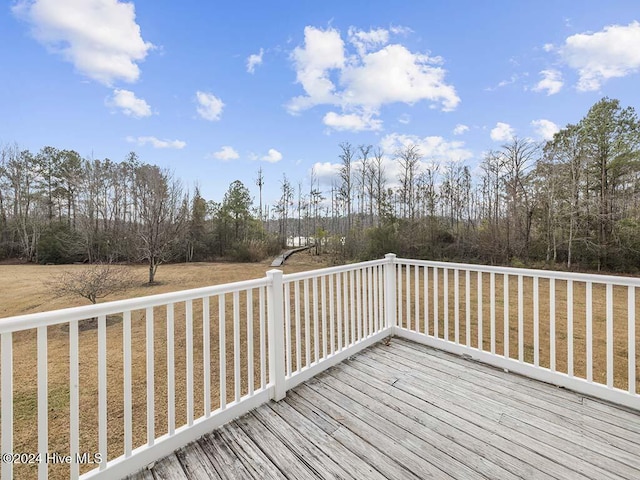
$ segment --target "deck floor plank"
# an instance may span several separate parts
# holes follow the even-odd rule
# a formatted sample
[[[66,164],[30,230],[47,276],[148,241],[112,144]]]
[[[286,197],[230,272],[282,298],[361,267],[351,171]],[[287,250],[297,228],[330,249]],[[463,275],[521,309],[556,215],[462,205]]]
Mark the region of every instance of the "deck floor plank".
[[[637,446],[640,442],[640,436],[629,430],[619,428],[601,420],[592,418],[591,414],[579,405],[573,405],[569,413],[563,406],[547,407],[550,403],[542,405],[539,399],[532,399],[532,392],[526,394],[515,389],[509,389],[469,378],[466,372],[457,371],[450,373],[454,379],[462,380],[472,383],[461,387],[461,395],[476,398],[481,397],[498,404],[509,411],[513,412],[512,416],[532,426],[557,436],[572,444],[577,443],[597,453],[603,453],[623,461],[636,468],[640,468],[640,459],[637,455]],[[402,363],[408,368],[413,361],[408,358],[394,355],[392,361]],[[630,415],[627,421],[631,423],[640,423],[640,415]],[[451,385],[452,379],[444,376],[442,385]],[[429,376],[437,370],[441,371],[434,367]]]
[[[235,421],[270,460],[287,478],[318,478],[315,472],[311,469],[296,455],[283,444],[276,435],[272,432],[251,414],[248,414]]]
[[[486,478],[547,480],[600,479],[640,479],[640,413],[599,400],[513,374],[399,338],[393,338],[390,345],[377,344],[289,391],[283,401],[264,405],[189,444],[144,470],[130,476],[131,480],[158,478],[177,479],[244,479],[361,478],[403,480],[461,478]]]
[[[354,387],[364,392],[369,392],[386,405],[392,397],[400,402],[398,411],[417,422],[421,425],[445,436],[457,443],[506,470],[512,473],[511,478],[544,479],[553,478],[551,474],[557,471],[555,464],[550,465],[547,474],[521,458],[531,458],[530,451],[516,445],[497,434],[487,435],[487,429],[478,427],[474,424],[440,409],[434,413],[432,405],[402,391],[373,377],[377,371],[360,371],[353,361],[348,367],[335,369],[344,375],[344,380]],[[500,478],[508,478],[508,474],[500,473]],[[542,457],[534,459],[539,462],[547,459]]]
[[[225,480],[217,472],[215,468],[212,464],[209,458],[198,443],[193,443],[176,451],[176,455],[189,479],[198,480],[212,479],[213,480]]]
[[[411,377],[405,377],[394,384],[397,388],[405,389],[407,385],[413,386],[418,393],[438,389],[451,401],[472,412],[508,426],[512,430],[524,433],[524,446],[528,444],[547,456],[557,449],[558,458],[563,457],[565,464],[569,464],[581,474],[591,478],[613,478],[609,469],[617,470],[623,478],[638,478],[638,470],[630,477],[623,472],[631,472],[623,462],[633,462],[637,461],[625,451],[618,449],[597,437],[586,435],[589,430],[579,423],[574,423],[543,410],[533,411],[529,407],[512,400],[509,392],[501,394],[477,387],[461,386],[455,377],[445,378],[438,378],[434,375],[435,369],[424,375],[414,366],[415,370]],[[384,358],[376,353],[373,357],[375,361],[389,365],[403,362],[399,357]],[[626,448],[632,449],[637,447],[630,443],[625,443]],[[409,361],[405,360],[405,367],[409,369]],[[606,436],[605,432],[599,431],[599,435]],[[611,460],[610,456],[617,457]]]
[[[480,395],[484,397],[494,399],[502,404],[508,405],[525,413],[528,417],[532,415],[534,423],[538,423],[537,418],[552,424],[551,428],[556,425],[569,426],[569,430],[575,430],[575,425],[579,425],[581,434],[590,441],[606,443],[628,452],[630,456],[637,457],[636,445],[640,443],[640,434],[612,424],[592,415],[578,404],[563,405],[559,402],[555,403],[550,401],[544,402],[535,396],[536,391],[526,391],[521,388],[511,388],[495,384],[492,377],[487,377],[480,374],[474,375],[464,370],[463,366],[454,366],[450,363],[445,365],[445,361],[431,359],[427,361],[421,359],[417,360],[419,368],[414,364],[415,353],[410,353],[411,357],[404,351],[399,351],[398,355],[388,356],[389,361],[401,363],[407,371],[411,369],[419,370],[424,367],[430,366],[433,371],[438,371],[443,373],[441,381],[448,384],[453,378],[460,386],[466,395]],[[630,415],[628,419],[635,423],[640,419],[638,415]],[[385,353],[377,351],[375,355],[385,355]],[[433,379],[432,371],[426,376]],[[460,385],[460,380],[467,382]]]
[[[385,480],[385,477],[363,460],[332,437],[316,427],[315,424],[285,402],[269,403],[269,407],[276,413],[297,432],[305,437],[300,439],[312,444],[331,459],[339,465],[352,477],[356,479],[360,479],[365,478],[369,480]]]
[[[156,479],[169,480],[187,480],[188,478],[180,462],[175,453],[161,459],[153,466],[153,475]]]
[[[215,430],[201,438],[197,441],[220,477],[227,480],[240,479],[252,479],[253,477],[249,466],[245,465],[235,454],[227,442],[224,441],[219,430]]]
[[[221,438],[242,462],[251,470],[255,478],[270,480],[282,480],[287,477],[279,470],[242,429],[238,426],[235,421],[220,428]]]
[[[314,423],[316,427],[322,430],[367,463],[375,470],[381,473],[388,480],[419,480],[419,477],[399,463],[393,458],[387,455],[387,450],[378,450],[365,439],[360,437],[331,418],[317,408],[315,404],[310,403],[296,391],[292,391],[284,401]]]
[[[390,383],[394,395],[398,395],[402,398],[417,403],[418,408],[422,408],[425,412],[436,416],[468,433],[475,436],[478,440],[500,448],[509,455],[513,456],[515,461],[519,460],[534,466],[540,471],[541,475],[568,480],[572,480],[576,478],[577,473],[554,459],[554,451],[551,447],[539,452],[531,449],[530,437],[508,429],[499,423],[500,417],[492,418],[492,411],[486,411],[484,416],[469,410],[464,404],[459,405],[456,399],[449,398],[449,392],[441,392],[434,388],[430,388],[428,397],[424,395],[424,386],[416,387],[396,381]],[[354,368],[374,374],[379,372],[384,373],[384,368],[381,364],[371,367],[362,355],[352,361]],[[525,478],[536,476],[531,472]]]
[[[618,470],[620,474],[628,470],[623,463],[609,458],[609,456],[634,461],[625,451],[617,449],[598,438],[586,436],[581,425],[564,422],[543,411],[533,414],[527,406],[523,407],[517,402],[512,402],[507,391],[504,395],[493,394],[477,385],[475,389],[460,386],[452,378],[438,379],[434,375],[424,376],[417,370],[414,376],[400,380],[394,385],[405,390],[407,385],[413,385],[417,393],[437,389],[446,397],[451,396],[448,400],[457,404],[467,411],[488,417],[492,420],[507,426],[512,431],[523,433],[522,444],[545,455],[551,455],[557,450],[557,458],[564,458],[564,463],[588,478],[613,478],[608,469]],[[378,362],[392,362],[390,358],[375,357]],[[555,422],[564,423],[560,427]],[[514,423],[511,419],[515,419],[519,423]]]
[[[315,378],[316,382],[309,382],[310,387],[337,404],[343,405],[350,415],[358,418],[372,427],[382,430],[393,441],[417,455],[429,452],[424,458],[440,471],[449,473],[455,478],[485,478],[480,472],[470,467],[457,458],[451,455],[454,447],[448,442],[443,450],[438,449],[439,443],[446,440],[425,429],[420,430],[420,425],[406,418],[394,410],[380,405],[377,401],[359,393],[349,386],[340,382],[332,382],[326,378],[326,374],[322,374]]]
[[[520,391],[528,396],[528,401],[545,408],[550,409],[575,420],[579,412],[584,411],[587,415],[582,419],[592,419],[599,422],[595,428],[606,428],[601,422],[615,426],[614,431],[626,438],[636,442],[640,441],[640,421],[628,421],[633,417],[638,418],[638,413],[622,407],[612,405],[607,403],[557,386],[531,380],[525,377],[487,366],[478,362],[468,360],[434,349],[420,350],[420,346],[412,342],[401,339],[394,339],[398,347],[397,353],[402,356],[404,351],[414,356],[417,352],[422,352],[422,358],[431,360],[421,365],[433,365],[434,358],[444,360],[439,365],[451,367],[457,366],[457,372],[461,372],[473,381],[474,377],[489,378],[492,386],[500,385],[510,390]],[[629,434],[626,430],[633,433]]]
[[[455,437],[457,433],[452,428],[445,424],[436,428],[432,425],[425,425],[414,417],[407,415],[406,408],[399,400],[393,397],[381,398],[383,394],[374,390],[364,382],[359,383],[335,371],[321,376],[319,380],[323,383],[359,403],[366,411],[374,413],[413,434],[429,444],[428,449],[432,458],[437,455],[441,462],[438,466],[446,464],[452,465],[456,462],[466,466],[472,471],[488,478],[515,479],[520,477],[488,460],[482,448],[478,451],[467,448],[465,434],[461,433],[457,443]]]
[[[415,453],[406,447],[406,442],[399,442],[394,439],[390,439],[388,433],[381,425],[373,426],[357,417],[352,415],[350,410],[341,405],[337,404],[330,399],[322,395],[308,383],[298,386],[296,391],[310,403],[330,417],[337,420],[346,428],[356,433],[359,437],[364,438],[378,450],[385,450],[401,464],[410,466],[411,471],[420,478],[455,478],[450,473],[441,471],[422,456]]]
[[[346,478],[352,478],[329,454],[307,440],[294,426],[290,425],[285,421],[272,409],[266,407],[257,409],[252,412],[255,417],[267,428],[277,436],[284,446],[294,453],[297,457],[316,473],[316,477],[325,479]]]

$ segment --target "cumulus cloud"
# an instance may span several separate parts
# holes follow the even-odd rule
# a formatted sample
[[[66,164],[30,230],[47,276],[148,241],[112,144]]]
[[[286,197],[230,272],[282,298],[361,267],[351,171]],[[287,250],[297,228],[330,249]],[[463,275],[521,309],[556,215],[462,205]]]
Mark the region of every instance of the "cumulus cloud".
[[[447,111],[455,109],[460,100],[453,87],[444,82],[445,71],[438,66],[441,62],[440,57],[430,57],[425,54],[414,54],[401,45],[389,45],[378,51],[370,53],[363,57],[361,63],[347,68],[343,71],[341,81],[348,86],[343,95],[343,102],[349,105],[362,105],[373,108],[377,108],[384,104],[399,102],[410,104],[426,99],[441,104],[442,110]]]
[[[551,140],[554,134],[558,132],[561,129],[555,123],[549,120],[545,119],[539,119],[531,122],[532,126],[539,137],[544,140]]]
[[[108,106],[120,108],[124,114],[130,116],[137,118],[147,117],[152,115],[151,107],[149,105],[144,99],[137,98],[132,91],[120,89],[115,89],[113,95],[105,102]]]
[[[253,74],[255,71],[255,67],[262,64],[263,60],[263,56],[264,52],[263,48],[260,48],[260,50],[258,54],[251,54],[247,59],[247,72]]]
[[[338,100],[334,96],[335,86],[329,77],[329,71],[336,69],[342,69],[345,64],[345,58],[344,43],[338,31],[334,29],[322,30],[308,25],[304,30],[305,38],[304,47],[296,47],[291,55],[296,71],[297,82],[301,84],[307,95],[293,98],[288,105],[289,113],[296,113],[319,104],[326,103],[333,104]]]
[[[497,122],[496,126],[490,131],[490,136],[493,141],[500,142],[505,142],[510,140],[514,137],[515,131],[509,124],[501,122]]]
[[[186,146],[186,142],[179,140],[166,140],[159,139],[153,136],[145,136],[133,137],[129,136],[131,137],[127,137],[127,141],[131,143],[135,143],[141,146],[149,144],[154,148],[163,149],[182,149]]]
[[[231,146],[222,146],[221,150],[213,153],[213,157],[220,160],[224,161],[228,161],[238,159],[239,155],[237,151]]]
[[[354,45],[361,56],[367,52],[379,46],[387,44],[389,40],[389,31],[381,28],[375,29],[371,29],[367,32],[357,29],[353,27],[349,27],[348,32],[348,38],[350,43]]]
[[[12,7],[14,14],[28,22],[34,38],[51,51],[61,55],[65,60],[73,64],[78,72],[101,83],[110,86],[116,81],[134,82],[140,77],[139,64],[153,47],[152,43],[143,40],[139,26],[135,20],[135,9],[133,3],[122,3],[117,0],[95,0],[89,1],[67,0],[21,0]]]
[[[558,50],[561,57],[566,64],[577,71],[580,77],[576,88],[580,91],[591,91],[598,90],[604,82],[612,78],[627,76],[640,70],[640,22],[634,21],[627,25],[616,25],[606,26],[603,30],[593,33],[583,33],[570,36]]]
[[[197,112],[203,119],[211,121],[216,121],[220,119],[224,105],[221,99],[210,93],[198,91],[196,93],[197,104],[198,102]]]
[[[534,91],[542,92],[546,91],[547,95],[551,95],[555,94],[559,92],[563,86],[562,74],[559,71],[551,69],[540,71],[540,75],[543,77],[533,88]]]
[[[338,179],[341,166],[339,163],[323,162],[316,162],[312,168],[315,176],[321,185],[330,185],[333,181]]]
[[[472,152],[464,147],[464,142],[460,141],[448,141],[440,136],[431,136],[421,137],[396,133],[392,133],[383,137],[380,143],[381,148],[389,155],[394,155],[396,151],[411,145],[416,145],[424,159],[430,161],[435,161],[439,163],[449,163],[467,160],[473,157]]]
[[[369,130],[374,131],[382,129],[382,121],[378,119],[373,118],[371,114],[341,114],[331,111],[326,114],[323,119],[324,124],[339,131],[344,130],[352,131],[356,132]]]
[[[463,134],[469,130],[469,128],[467,125],[461,124],[457,124],[453,130],[453,134],[456,135],[461,135]]]
[[[403,45],[390,43],[390,31],[383,29],[359,30],[352,27],[348,29],[347,40],[356,49],[349,51],[339,31],[332,28],[324,30],[311,26],[306,26],[304,44],[295,48],[291,56],[296,72],[297,81],[306,94],[292,98],[286,107],[293,115],[318,105],[329,105],[341,108],[342,112],[325,116],[325,123],[333,121],[337,128],[346,129],[351,124],[354,131],[363,130],[363,122],[356,119],[370,118],[367,129],[379,128],[377,123],[373,123],[383,105],[394,103],[405,103],[411,105],[424,100],[431,102],[432,106],[448,111],[456,108],[460,101],[453,86],[445,82],[445,70],[441,67],[442,58],[425,53],[413,53]]]
[[[269,148],[267,155],[264,156],[260,158],[263,162],[264,161],[271,163],[276,163],[280,161],[283,157],[281,153],[277,150],[272,148],[270,150]]]

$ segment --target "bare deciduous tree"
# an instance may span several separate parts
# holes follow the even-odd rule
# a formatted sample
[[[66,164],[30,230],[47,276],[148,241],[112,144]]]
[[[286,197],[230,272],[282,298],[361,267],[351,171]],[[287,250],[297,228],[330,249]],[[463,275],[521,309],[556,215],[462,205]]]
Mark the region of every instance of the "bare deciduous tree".
[[[339,172],[340,184],[338,193],[345,206],[345,208],[347,235],[349,234],[352,224],[352,196],[353,192],[352,171],[354,151],[351,145],[347,142],[344,142],[339,145],[342,151],[342,152],[339,156],[342,162]]]
[[[67,271],[60,274],[47,281],[45,285],[56,295],[61,296],[79,296],[88,300],[93,304],[96,304],[98,300],[107,296],[127,290],[134,283],[129,270],[124,267],[110,264],[96,264],[88,267],[81,267],[81,269],[76,271]]]
[[[140,240],[139,247],[140,259],[149,263],[149,284],[153,284],[158,266],[174,257],[176,253],[176,245],[182,239],[188,216],[188,205],[182,194],[182,189],[179,181],[175,180],[169,172],[156,166],[144,165],[136,170],[136,193],[139,204],[139,219],[140,223],[138,233]]]

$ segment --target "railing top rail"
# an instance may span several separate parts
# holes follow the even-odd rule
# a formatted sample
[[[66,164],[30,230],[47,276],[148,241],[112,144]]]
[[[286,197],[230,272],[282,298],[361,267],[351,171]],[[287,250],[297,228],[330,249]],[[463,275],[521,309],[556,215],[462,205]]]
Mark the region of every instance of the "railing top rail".
[[[590,274],[549,270],[494,266],[432,261],[418,260],[402,258],[397,258],[395,262],[401,264],[426,266],[442,268],[465,270],[480,272],[491,272],[503,274],[550,278],[561,280],[567,280],[605,284],[609,283],[618,285],[640,287],[640,278],[611,275],[597,274]]]
[[[10,317],[0,318],[0,334],[47,326],[95,317],[119,313],[125,311],[136,310],[190,300],[199,298],[266,286],[269,280],[265,277],[256,279],[178,291],[114,301],[99,304],[68,308],[38,313]]]
[[[382,259],[378,260],[374,260],[338,266],[312,270],[308,271],[287,274],[283,276],[283,282],[291,282],[338,273],[348,271],[374,266],[386,264],[388,260]]]

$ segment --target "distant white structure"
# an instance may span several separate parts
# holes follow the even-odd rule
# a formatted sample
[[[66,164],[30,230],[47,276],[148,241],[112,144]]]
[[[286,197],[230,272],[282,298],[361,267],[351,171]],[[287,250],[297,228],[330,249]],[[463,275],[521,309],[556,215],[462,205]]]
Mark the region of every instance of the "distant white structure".
[[[314,245],[315,239],[312,237],[289,236],[287,239],[286,245],[293,248],[297,247],[301,247],[305,246]]]

